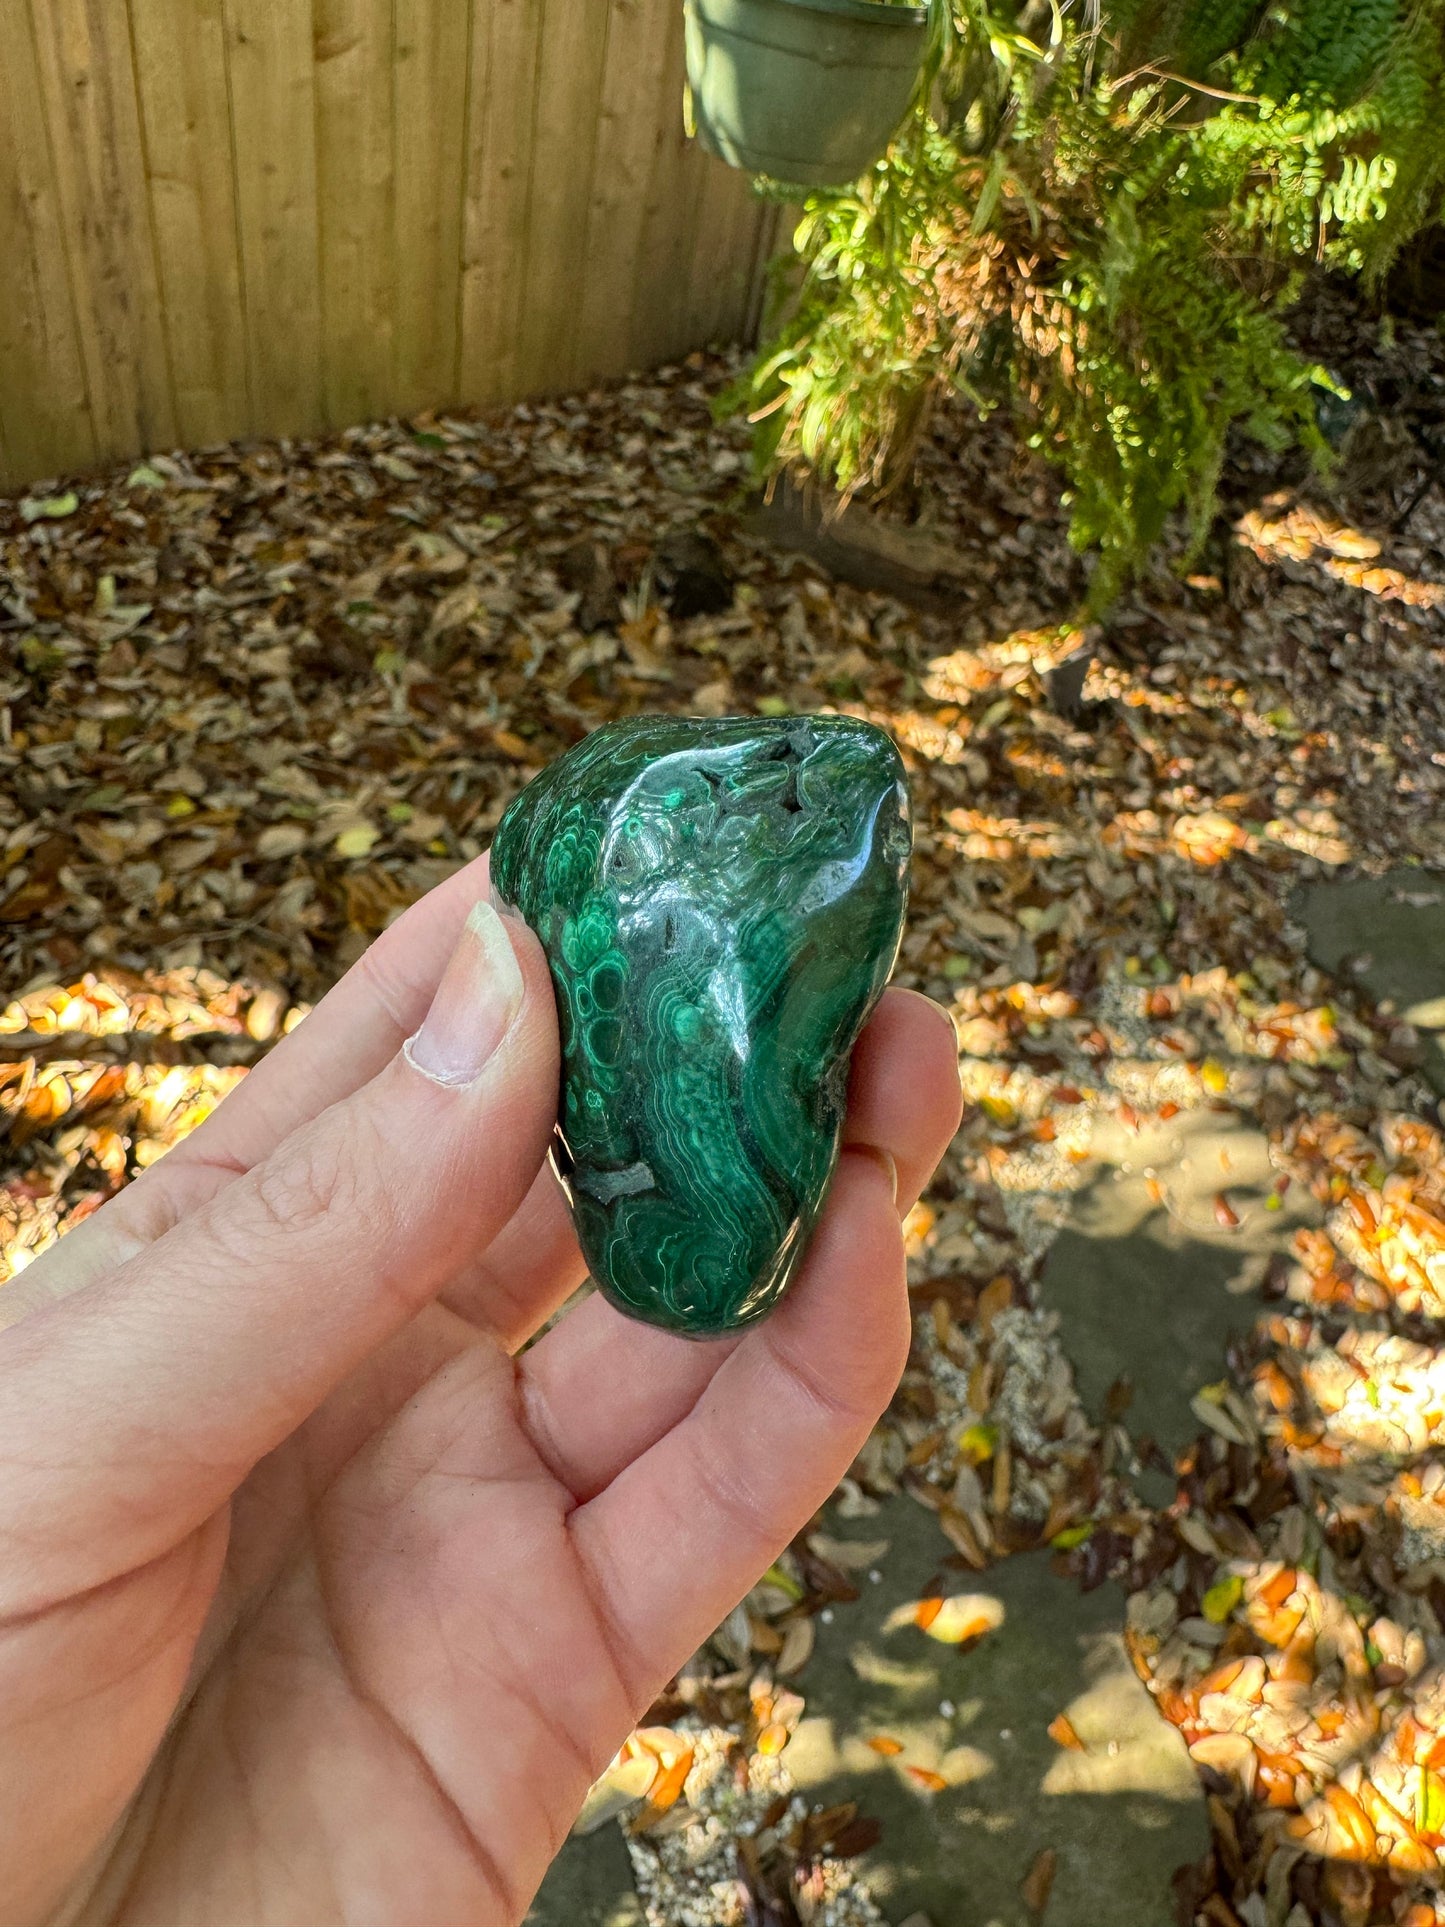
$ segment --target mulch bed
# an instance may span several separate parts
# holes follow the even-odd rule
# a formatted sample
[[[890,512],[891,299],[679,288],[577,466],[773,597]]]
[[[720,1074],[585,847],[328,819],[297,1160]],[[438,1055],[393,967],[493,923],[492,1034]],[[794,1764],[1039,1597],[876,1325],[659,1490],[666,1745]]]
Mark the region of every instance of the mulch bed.
[[[843,1493],[858,1510],[901,1485],[938,1514],[944,1590],[918,1608],[935,1637],[987,1637],[947,1602],[997,1557],[1048,1541],[1085,1585],[1126,1577],[1134,1660],[1207,1778],[1216,1847],[1179,1885],[1180,1919],[1263,1927],[1437,1920],[1426,1885],[1445,1859],[1445,1369],[1437,1342],[1445,1285],[1445,1155],[1414,1032],[1308,966],[1287,899],[1321,875],[1445,864],[1445,499],[1433,438],[1445,413],[1445,346],[1434,332],[1376,321],[1325,287],[1300,326],[1359,399],[1334,478],[1240,447],[1225,478],[1226,511],[1205,554],[1179,573],[1166,558],[1097,632],[1070,626],[1081,578],[1054,478],[1033,465],[1002,424],[945,414],[924,453],[916,508],[950,557],[945,595],[925,608],[836,581],[808,558],[776,553],[745,526],[746,430],[710,413],[732,363],[709,356],[619,388],[471,419],[384,423],[318,442],[209,450],[0,503],[0,1253],[15,1271],[190,1130],[401,909],[484,846],[510,796],[543,764],[606,718],[656,708],[713,715],[840,708],[888,726],[910,765],[919,830],[901,977],[953,1007],[969,1111],[936,1183],[909,1226],[919,1344],[900,1395]],[[1171,1507],[1143,1507],[1130,1480],[1149,1452],[1118,1412],[1087,1419],[1035,1284],[1102,1113],[1139,1126],[1200,1106],[1240,1113],[1270,1133],[1280,1181],[1311,1185],[1329,1215],[1265,1284],[1274,1304],[1230,1381],[1206,1389]],[[872,1837],[849,1809],[811,1826],[771,1772],[803,1705],[812,1619],[854,1583],[816,1533],[799,1540],[617,1765],[634,1839],[704,1823],[721,1743],[753,1790],[728,1920],[853,1918],[835,1870]],[[696,1744],[661,1732],[709,1734],[707,1780],[686,1793]],[[1075,702],[1054,670],[1093,655]]]

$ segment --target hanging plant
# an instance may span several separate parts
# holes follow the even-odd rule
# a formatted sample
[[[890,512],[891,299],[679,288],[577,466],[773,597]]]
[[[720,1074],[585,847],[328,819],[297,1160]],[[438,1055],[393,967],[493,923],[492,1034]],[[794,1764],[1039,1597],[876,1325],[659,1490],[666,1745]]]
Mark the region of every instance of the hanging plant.
[[[1440,209],[1445,188],[1445,0],[1105,0],[944,0],[954,19],[934,86],[923,85],[885,156],[845,190],[806,196],[794,246],[805,267],[750,375],[729,397],[756,421],[759,472],[817,477],[843,491],[886,489],[909,471],[913,444],[933,397],[954,392],[981,409],[1009,406],[1026,441],[1064,472],[1075,544],[1094,558],[1089,601],[1101,609],[1141,564],[1176,510],[1204,537],[1228,433],[1237,426],[1269,444],[1299,441],[1325,457],[1316,411],[1328,377],[1294,352],[1284,318],[1310,262],[1375,278]]]

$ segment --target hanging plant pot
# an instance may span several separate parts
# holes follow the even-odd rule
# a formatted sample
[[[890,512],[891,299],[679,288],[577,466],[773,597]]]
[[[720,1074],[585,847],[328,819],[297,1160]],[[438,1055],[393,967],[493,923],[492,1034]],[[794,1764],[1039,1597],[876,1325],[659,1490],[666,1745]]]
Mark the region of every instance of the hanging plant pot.
[[[844,185],[856,180],[885,150],[906,111],[925,56],[929,9],[879,0],[685,0],[687,71],[697,135],[704,147],[731,165],[800,186]]]

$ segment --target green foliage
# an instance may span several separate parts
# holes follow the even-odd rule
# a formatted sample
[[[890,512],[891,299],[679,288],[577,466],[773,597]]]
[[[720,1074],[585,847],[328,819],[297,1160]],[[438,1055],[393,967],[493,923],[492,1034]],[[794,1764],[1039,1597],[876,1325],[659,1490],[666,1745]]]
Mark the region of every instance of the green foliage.
[[[846,490],[888,487],[904,473],[931,396],[954,388],[981,407],[1014,406],[1030,442],[1065,473],[1075,542],[1098,555],[1089,599],[1101,606],[1140,564],[1174,510],[1185,511],[1198,537],[1208,528],[1226,437],[1236,423],[1272,445],[1300,439],[1322,456],[1307,367],[1289,345],[1282,318],[1310,261],[1374,278],[1441,205],[1445,174],[1445,0],[1116,0],[1096,26],[1098,7],[1008,0],[936,0],[931,56],[913,111],[888,154],[854,188],[809,196],[794,240],[805,271],[772,340],[732,399],[757,421],[759,466],[810,471]]]

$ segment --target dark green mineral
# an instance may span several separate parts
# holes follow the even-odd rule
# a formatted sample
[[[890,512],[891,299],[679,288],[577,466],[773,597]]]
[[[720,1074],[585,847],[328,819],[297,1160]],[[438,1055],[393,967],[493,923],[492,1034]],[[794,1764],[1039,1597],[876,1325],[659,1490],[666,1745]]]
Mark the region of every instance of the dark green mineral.
[[[563,1080],[556,1152],[586,1259],[598,1284],[625,1313],[698,1337],[730,1332],[773,1307],[795,1273],[819,1214],[838,1153],[850,1051],[892,968],[902,927],[911,836],[905,774],[892,740],[872,725],[843,716],[710,720],[649,716],[605,725],[548,768],[508,807],[492,848],[493,886],[542,939],[555,981],[563,1051]]]

